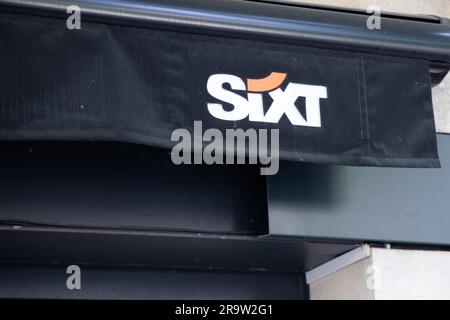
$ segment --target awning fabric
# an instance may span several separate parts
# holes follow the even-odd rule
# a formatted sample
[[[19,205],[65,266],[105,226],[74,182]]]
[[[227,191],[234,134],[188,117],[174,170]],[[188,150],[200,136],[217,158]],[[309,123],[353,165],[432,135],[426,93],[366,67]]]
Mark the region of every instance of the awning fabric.
[[[192,129],[195,120],[202,120],[204,131],[208,128],[255,128],[280,129],[280,158],[318,163],[379,166],[439,167],[431,97],[429,64],[426,60],[317,48],[224,36],[89,22],[82,22],[82,30],[67,30],[64,19],[2,12],[0,18],[0,140],[98,140],[129,142],[170,149],[174,144],[170,139],[172,131],[178,128]],[[244,80],[265,78],[273,72],[287,75],[280,88],[283,92],[290,83],[327,87],[327,98],[320,99],[321,127],[295,125],[284,115],[278,123],[252,122],[247,118],[236,121],[226,121],[213,117],[207,107],[207,103],[221,103],[207,91],[208,78],[214,74],[227,74],[236,76]],[[300,97],[295,103],[299,111],[306,119],[305,99]],[[271,96],[266,92],[261,92],[265,113],[272,102]],[[235,91],[246,99],[248,91]]]

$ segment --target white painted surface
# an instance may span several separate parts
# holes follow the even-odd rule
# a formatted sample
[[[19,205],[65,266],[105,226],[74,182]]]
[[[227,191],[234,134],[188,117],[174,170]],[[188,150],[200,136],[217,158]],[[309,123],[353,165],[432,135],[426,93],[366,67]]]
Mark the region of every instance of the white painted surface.
[[[366,281],[371,281],[367,277],[367,271],[370,270],[371,260],[371,256],[350,265],[345,268],[318,280],[309,285],[310,291],[310,300],[374,300],[374,292],[368,289]]]
[[[328,275],[340,270],[365,258],[370,256],[370,247],[366,244],[348,252],[313,269],[307,272],[306,273],[306,281],[308,285]]]
[[[375,282],[374,298],[378,300],[393,299],[450,299],[450,252],[436,251],[398,250],[372,249],[372,261],[375,268],[374,278]]]
[[[370,256],[322,278],[318,279],[310,284],[310,297],[317,300],[328,299],[334,299],[403,300],[450,300],[450,251],[401,250],[397,249],[372,248]]]

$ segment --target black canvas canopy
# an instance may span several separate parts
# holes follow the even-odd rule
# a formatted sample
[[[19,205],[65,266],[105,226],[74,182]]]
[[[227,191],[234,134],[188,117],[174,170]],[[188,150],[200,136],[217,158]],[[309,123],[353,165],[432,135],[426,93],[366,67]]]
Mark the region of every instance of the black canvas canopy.
[[[367,30],[366,25],[367,16],[361,13],[245,1],[186,1],[106,2],[92,1],[1,1],[0,16],[0,140],[90,140],[129,142],[170,149],[173,145],[170,134],[177,128],[193,129],[194,121],[202,121],[204,128],[280,129],[280,154],[282,159],[335,164],[382,166],[439,167],[431,97],[431,79],[446,72],[450,58],[450,29],[447,21],[433,18],[383,16],[382,30]],[[229,121],[212,116],[207,104],[222,104],[225,112],[231,112],[234,106],[208,91],[208,83],[212,75],[228,75],[241,80],[247,86],[237,89],[225,81],[221,88],[248,100],[250,94],[260,97],[265,115],[275,99],[270,90],[286,93],[290,84],[307,88],[323,88],[318,98],[299,94],[294,104],[306,125],[295,125],[287,115],[280,116],[279,121],[251,121],[251,116]],[[71,30],[66,27],[66,9],[72,3],[81,7],[81,30]],[[320,104],[320,122],[311,123],[307,105],[310,98]],[[282,77],[276,87],[264,88],[273,75]]]

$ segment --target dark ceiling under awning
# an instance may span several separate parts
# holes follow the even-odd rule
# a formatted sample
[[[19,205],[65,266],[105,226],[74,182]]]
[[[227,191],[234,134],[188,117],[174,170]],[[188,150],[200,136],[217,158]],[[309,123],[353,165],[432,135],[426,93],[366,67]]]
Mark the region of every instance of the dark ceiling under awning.
[[[439,167],[431,95],[430,70],[445,69],[450,61],[449,22],[434,19],[429,21],[386,17],[384,30],[366,30],[366,16],[359,14],[240,1],[181,2],[177,1],[117,2],[75,1],[81,8],[81,30],[67,30],[64,2],[29,2],[0,1],[0,140],[76,140],[128,142],[171,149],[171,133],[178,128],[193,129],[194,121],[202,121],[204,129],[280,129],[280,155],[282,159],[333,164],[414,167]],[[296,96],[295,107],[304,123],[297,123],[285,114],[275,121],[253,120],[251,115],[229,121],[213,116],[207,104],[221,104],[226,114],[237,108],[208,90],[208,83],[212,75],[225,75],[241,80],[247,86],[238,88],[225,81],[221,87],[242,101],[257,99],[266,115],[271,107],[285,107],[289,100],[275,104],[276,96],[291,91]],[[249,85],[248,79],[263,79],[273,73],[285,75],[278,87],[258,91]],[[312,121],[307,103],[316,103],[315,110],[320,120]],[[334,16],[333,23],[324,19]]]

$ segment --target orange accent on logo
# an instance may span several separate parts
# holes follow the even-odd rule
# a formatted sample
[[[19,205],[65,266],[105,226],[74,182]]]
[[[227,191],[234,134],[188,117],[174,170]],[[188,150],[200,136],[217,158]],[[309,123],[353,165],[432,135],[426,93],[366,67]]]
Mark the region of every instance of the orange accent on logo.
[[[270,75],[264,78],[258,79],[247,79],[247,90],[250,92],[264,92],[271,91],[274,89],[278,88],[283,83],[286,78],[287,74],[286,73],[272,72]]]

